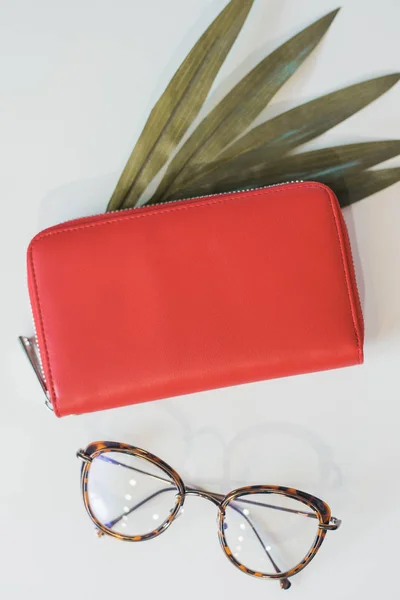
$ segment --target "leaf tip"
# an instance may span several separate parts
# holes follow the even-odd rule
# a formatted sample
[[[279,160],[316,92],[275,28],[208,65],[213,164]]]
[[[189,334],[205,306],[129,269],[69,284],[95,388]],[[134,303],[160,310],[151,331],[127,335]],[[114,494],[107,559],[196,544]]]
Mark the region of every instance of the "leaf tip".
[[[341,7],[339,7],[326,14],[323,18],[324,19],[330,22],[332,22],[335,18],[341,9]]]
[[[325,33],[330,27],[336,16],[340,10],[340,7],[326,14],[312,24],[310,27],[311,28],[314,28]],[[310,28],[308,28],[307,29],[303,31],[306,31]]]
[[[396,73],[392,73],[376,78],[376,81],[382,84],[385,91],[389,90],[392,87],[399,81],[400,77],[400,72]]]

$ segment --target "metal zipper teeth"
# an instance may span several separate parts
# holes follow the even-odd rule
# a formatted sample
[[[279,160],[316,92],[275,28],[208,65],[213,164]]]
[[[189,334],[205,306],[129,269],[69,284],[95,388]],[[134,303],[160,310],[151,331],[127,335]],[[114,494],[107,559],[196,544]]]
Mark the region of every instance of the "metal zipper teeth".
[[[139,206],[131,208],[116,209],[107,213],[99,213],[86,217],[88,219],[105,214],[114,214],[123,212],[129,210],[137,210],[143,208],[151,208],[169,204],[173,204],[191,200],[203,199],[205,198],[216,197],[233,194],[233,193],[248,192],[256,191],[296,183],[303,183],[303,180],[290,180],[292,181],[282,182],[265,186],[235,190],[228,192],[224,192],[213,194],[209,194],[181,199],[162,202],[153,205],[145,206]],[[36,345],[38,352],[39,363],[42,376],[45,383],[47,386],[46,378],[44,372],[41,351],[38,339],[32,304],[30,303],[32,317],[34,329],[34,334]],[[69,220],[59,223],[61,225],[69,222]]]
[[[30,301],[30,305],[32,318],[34,330],[34,335],[36,346],[38,351],[37,353],[39,365],[42,377],[45,384],[47,385],[46,379],[43,367],[42,358],[38,340],[36,325],[34,317],[33,308],[31,303]]]
[[[297,183],[304,183],[304,180],[293,180],[289,181],[252,188],[248,188],[217,193],[213,194],[209,194],[180,199],[161,202],[151,205],[146,205],[117,209],[103,213],[98,213],[89,216],[76,219],[70,219],[60,222],[57,226],[66,224],[78,220],[81,222],[100,216],[105,216],[113,214],[116,214],[127,211],[145,209],[151,210],[160,206],[174,204],[189,201],[221,196],[230,195],[235,193],[250,192]]]
[[[182,199],[166,201],[151,205],[146,206],[146,205],[129,208],[117,209],[113,211],[109,211],[107,214],[119,213],[128,210],[137,210],[143,208],[152,208],[168,204],[173,204],[187,201],[230,195],[235,193],[248,192],[256,191],[280,186],[297,183],[303,183],[305,180],[292,180],[290,181],[282,182],[275,184],[271,184],[266,186],[262,186],[251,188],[244,188],[227,192],[223,192],[190,197]]]

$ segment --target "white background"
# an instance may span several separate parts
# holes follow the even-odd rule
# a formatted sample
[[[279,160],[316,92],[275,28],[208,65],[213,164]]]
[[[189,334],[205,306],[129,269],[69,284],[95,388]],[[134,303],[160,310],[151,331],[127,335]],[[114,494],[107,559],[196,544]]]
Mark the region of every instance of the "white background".
[[[400,238],[399,186],[393,187],[345,211],[350,230],[366,321],[366,359],[364,367],[250,385],[95,414],[58,420],[42,406],[42,393],[16,341],[17,335],[33,333],[25,277],[25,251],[30,238],[42,228],[70,217],[102,212],[149,111],[189,49],[226,2],[222,0],[55,0],[1,0],[0,29],[0,189],[3,215],[0,221],[1,300],[0,511],[0,598],[7,600],[30,598],[52,599],[167,598],[189,596],[195,600],[206,598],[280,597],[340,599],[399,599],[398,567],[400,536],[399,482]],[[188,499],[185,515],[157,540],[141,544],[126,544],[109,539],[98,540],[81,502],[76,449],[96,439],[111,439],[141,446],[165,459],[188,481],[225,491],[242,484],[261,483],[294,486],[325,499],[344,523],[338,532],[329,534],[316,560],[293,580],[292,590],[283,593],[276,583],[251,579],[231,566],[217,544],[215,507],[201,499]],[[343,8],[320,47],[277,96],[265,113],[267,117],[318,95],[364,79],[399,70],[399,0],[342,0]],[[211,94],[207,108],[214,104],[230,86],[263,56],[305,26],[337,6],[335,0],[257,0],[248,21]],[[400,86],[313,145],[400,137]]]

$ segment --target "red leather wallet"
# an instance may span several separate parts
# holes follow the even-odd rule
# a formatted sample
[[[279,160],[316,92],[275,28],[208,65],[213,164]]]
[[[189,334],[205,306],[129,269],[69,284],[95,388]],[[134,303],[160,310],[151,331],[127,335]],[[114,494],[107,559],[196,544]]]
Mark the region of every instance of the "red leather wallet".
[[[259,380],[352,365],[363,361],[363,321],[346,227],[336,198],[330,189],[318,183],[305,182],[194,199],[78,219],[44,230],[33,239],[28,250],[28,283],[48,396],[57,416],[87,412]]]

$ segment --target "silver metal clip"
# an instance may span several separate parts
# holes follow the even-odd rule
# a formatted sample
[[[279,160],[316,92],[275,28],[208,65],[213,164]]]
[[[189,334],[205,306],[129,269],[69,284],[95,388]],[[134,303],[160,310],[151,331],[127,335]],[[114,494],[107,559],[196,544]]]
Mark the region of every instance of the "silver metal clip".
[[[33,337],[29,338],[25,336],[20,336],[18,338],[25,353],[28,358],[37,378],[46,397],[45,402],[46,407],[53,412],[54,412],[50,399],[50,397],[43,374],[39,355],[37,347],[36,339]]]

